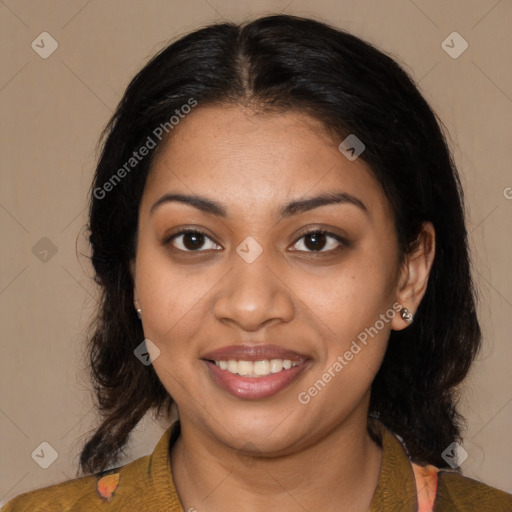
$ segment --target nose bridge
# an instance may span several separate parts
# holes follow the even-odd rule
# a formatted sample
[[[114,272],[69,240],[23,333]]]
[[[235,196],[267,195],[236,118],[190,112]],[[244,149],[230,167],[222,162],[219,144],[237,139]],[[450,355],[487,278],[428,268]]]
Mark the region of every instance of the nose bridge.
[[[271,249],[264,249],[253,237],[248,237],[239,244],[230,256],[232,260],[231,271],[224,282],[222,293],[217,298],[215,305],[215,313],[218,319],[230,319],[246,330],[256,330],[261,325],[272,319],[278,318],[286,322],[290,321],[293,315],[293,304],[290,292],[279,277],[272,259],[273,255]]]

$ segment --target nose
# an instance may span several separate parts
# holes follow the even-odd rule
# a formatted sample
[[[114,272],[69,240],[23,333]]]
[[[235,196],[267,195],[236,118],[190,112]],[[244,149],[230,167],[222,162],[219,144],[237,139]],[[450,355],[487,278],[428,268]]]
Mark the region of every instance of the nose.
[[[222,282],[223,286],[216,298],[214,306],[214,314],[219,321],[233,323],[245,331],[256,331],[271,323],[290,322],[294,315],[294,309],[293,293],[283,277],[285,277],[271,263],[268,251],[264,251],[255,261],[247,262],[234,251],[232,258],[233,265],[231,270]]]

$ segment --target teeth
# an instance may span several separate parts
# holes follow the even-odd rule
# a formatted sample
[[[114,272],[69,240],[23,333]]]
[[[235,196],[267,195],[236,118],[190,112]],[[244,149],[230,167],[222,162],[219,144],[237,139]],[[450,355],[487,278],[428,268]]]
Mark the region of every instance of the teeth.
[[[283,360],[281,359],[273,359],[271,360],[270,361],[270,372],[272,373],[276,373],[280,372],[283,368]]]
[[[242,376],[251,376],[253,373],[253,362],[249,361],[238,361],[238,368],[237,373]]]
[[[270,362],[267,360],[263,360],[261,361],[257,361],[253,363],[253,374],[257,376],[265,376],[270,374]]]
[[[241,360],[215,361],[216,366],[231,373],[249,377],[257,377],[266,376],[286,370],[298,366],[299,362],[284,359],[273,359],[269,360],[262,360],[253,362]]]

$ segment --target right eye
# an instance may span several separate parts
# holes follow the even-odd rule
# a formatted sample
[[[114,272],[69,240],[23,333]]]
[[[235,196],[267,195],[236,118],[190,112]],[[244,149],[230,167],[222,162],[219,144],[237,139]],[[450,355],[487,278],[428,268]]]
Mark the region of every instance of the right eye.
[[[221,247],[214,243],[203,231],[189,229],[181,231],[173,235],[164,242],[166,245],[170,244],[177,249],[184,252],[203,252],[199,250],[204,244],[206,239],[211,241],[214,247],[207,247],[206,250],[212,249],[217,250]]]

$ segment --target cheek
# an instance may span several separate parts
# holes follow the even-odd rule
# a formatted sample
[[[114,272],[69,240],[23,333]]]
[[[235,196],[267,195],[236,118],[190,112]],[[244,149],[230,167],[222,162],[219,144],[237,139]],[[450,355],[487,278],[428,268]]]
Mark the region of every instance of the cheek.
[[[162,360],[167,360],[171,364],[176,361],[176,357],[194,350],[195,344],[200,337],[200,332],[207,320],[205,308],[208,304],[209,294],[215,286],[219,278],[218,273],[214,268],[209,269],[190,271],[171,263],[168,256],[158,249],[150,248],[142,248],[139,252],[137,258],[137,292],[143,313],[143,325],[145,337],[153,341],[161,349]]]
[[[330,326],[329,337],[324,338],[324,351],[317,364],[313,365],[299,396],[300,404],[314,402],[314,407],[318,414],[326,415],[334,419],[341,409],[347,414],[357,406],[368,392],[385,355],[391,327],[391,320],[396,313],[390,305],[385,306],[379,297],[341,295],[337,303],[333,302],[330,310],[324,313],[323,318]],[[352,299],[345,303],[346,298]]]
[[[145,336],[155,342],[160,348],[164,343],[165,339],[173,332],[180,318],[186,314],[187,304],[187,295],[185,291],[189,289],[183,282],[183,278],[176,273],[163,255],[158,251],[143,245],[139,249],[137,255],[137,266],[136,270],[137,280],[137,293],[142,310],[143,324]]]
[[[394,301],[393,286],[394,277],[395,257],[392,247],[382,248],[379,252],[368,244],[336,270],[317,283],[321,285],[306,295],[308,309],[313,312],[318,326],[328,326],[322,330],[324,350],[318,364],[314,366],[307,380],[310,391],[319,395],[324,386],[329,389],[318,402],[347,400],[346,406],[350,407],[350,401],[362,397],[367,391],[380,366],[386,350],[391,328],[391,321],[396,314],[392,306]],[[303,292],[307,289],[304,281]]]
[[[361,331],[372,326],[390,307],[394,300],[393,285],[394,274],[390,269],[394,268],[394,263],[392,257],[387,259],[384,253],[380,259],[371,257],[371,253],[359,251],[341,265],[337,267],[332,267],[326,275],[313,277],[297,275],[292,288],[308,307],[314,318],[325,326],[325,331],[333,341],[339,343],[341,348],[357,336]]]

